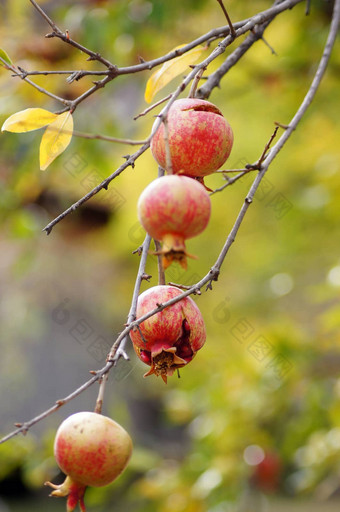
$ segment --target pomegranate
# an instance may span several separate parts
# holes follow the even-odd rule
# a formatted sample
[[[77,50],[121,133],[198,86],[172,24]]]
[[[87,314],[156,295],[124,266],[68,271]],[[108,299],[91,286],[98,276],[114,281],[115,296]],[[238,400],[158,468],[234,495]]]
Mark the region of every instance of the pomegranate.
[[[233,133],[230,126],[219,109],[213,104],[207,101],[193,98],[177,99],[171,107],[168,114],[168,137],[173,171],[176,175],[180,173],[188,176],[201,178],[214,172],[222,166],[229,156],[233,145]],[[154,157],[160,166],[167,169],[164,133],[164,127],[162,123],[151,141],[151,150]]]
[[[44,484],[53,488],[52,496],[68,496],[67,503],[67,512],[72,512],[79,502],[81,511],[86,511],[84,501],[84,494],[87,486],[99,487],[107,485],[117,478],[127,465],[132,451],[132,441],[127,432],[118,424],[108,417],[92,412],[79,412],[68,417],[62,422],[57,431],[54,444],[54,452],[56,460],[61,470],[67,475],[65,481],[59,485],[48,482]]]
[[[187,265],[186,256],[185,240],[195,236],[202,232],[208,224],[211,211],[211,203],[209,195],[203,186],[197,181],[186,176],[168,175],[156,179],[147,186],[140,196],[137,207],[139,220],[146,231],[157,240],[163,242],[162,252],[164,269],[168,267],[173,260],[177,260],[185,269]]]
[[[203,318],[200,311],[194,301],[189,297],[185,297],[178,302],[157,313],[141,323],[138,328],[130,331],[130,336],[137,355],[142,361],[152,367],[143,377],[153,374],[162,377],[163,381],[167,384],[167,377],[172,375],[176,369],[181,368],[188,364],[205,342],[206,334]],[[137,319],[156,308],[158,304],[163,303],[181,294],[182,290],[174,286],[158,285],[147,290],[139,296],[137,308]]]

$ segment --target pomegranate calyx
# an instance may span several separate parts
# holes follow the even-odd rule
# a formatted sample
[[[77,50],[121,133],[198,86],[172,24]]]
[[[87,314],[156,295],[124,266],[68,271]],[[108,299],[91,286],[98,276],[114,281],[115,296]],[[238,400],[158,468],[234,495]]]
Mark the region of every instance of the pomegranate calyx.
[[[58,485],[52,483],[48,481],[43,484],[46,486],[48,486],[55,490],[51,492],[50,496],[55,497],[67,497],[67,512],[73,512],[79,502],[81,512],[86,512],[84,497],[86,486],[77,482],[73,480],[68,476],[67,476],[63,483]]]
[[[176,355],[176,347],[171,347],[167,349],[163,348],[151,354],[151,367],[149,371],[143,375],[146,377],[153,374],[157,376],[161,376],[164,382],[167,383],[167,377],[173,375],[175,369],[185,366],[188,362],[186,360]]]

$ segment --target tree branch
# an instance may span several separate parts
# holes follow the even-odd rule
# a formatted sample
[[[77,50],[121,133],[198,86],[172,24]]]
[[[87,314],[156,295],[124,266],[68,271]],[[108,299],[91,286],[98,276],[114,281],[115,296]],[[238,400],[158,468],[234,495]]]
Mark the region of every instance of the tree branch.
[[[52,231],[53,227],[71,213],[103,189],[107,189],[111,181],[117,177],[122,172],[131,165],[133,166],[138,157],[142,154],[149,148],[152,138],[157,131],[162,121],[167,115],[172,104],[194,78],[199,71],[206,68],[209,64],[225,51],[228,46],[233,42],[234,38],[229,34],[225,39],[221,41],[218,45],[207,58],[197,65],[192,70],[172,94],[170,99],[165,107],[161,111],[149,137],[146,142],[137,152],[130,156],[125,163],[121,165],[118,169],[88,193],[81,198],[52,221],[43,229],[48,235]],[[237,38],[250,30],[267,18],[269,10],[272,15],[277,15],[281,12],[291,7],[304,0],[286,0],[266,11],[252,17],[243,27],[239,28],[236,32]]]
[[[331,25],[325,48],[317,70],[311,85],[299,108],[289,124],[286,130],[275,145],[270,151],[252,185],[245,199],[234,224],[216,261],[205,277],[179,295],[163,304],[136,320],[135,316],[140,284],[143,278],[150,238],[148,234],[143,245],[142,255],[128,320],[128,324],[117,338],[111,349],[107,364],[91,378],[76,390],[50,408],[26,423],[22,424],[15,430],[0,440],[0,445],[21,432],[26,433],[29,428],[87,389],[95,382],[102,378],[112,367],[122,354],[124,345],[130,330],[163,309],[200,290],[205,285],[210,288],[213,281],[217,281],[221,267],[231,246],[234,241],[249,207],[262,180],[270,165],[298,125],[313,99],[318,89],[328,64],[339,26],[340,18],[340,0],[335,0]]]

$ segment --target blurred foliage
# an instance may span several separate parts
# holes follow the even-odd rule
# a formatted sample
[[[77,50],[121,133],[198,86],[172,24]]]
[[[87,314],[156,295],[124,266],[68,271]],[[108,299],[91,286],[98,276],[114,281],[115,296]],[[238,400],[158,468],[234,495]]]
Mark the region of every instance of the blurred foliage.
[[[110,377],[104,412],[123,424],[132,434],[136,448],[128,469],[116,482],[104,489],[89,489],[87,499],[90,510],[218,512],[260,510],[264,507],[259,459],[247,457],[261,449],[269,466],[278,457],[280,464],[276,495],[325,499],[338,492],[340,469],[340,270],[339,247],[340,200],[339,47],[338,41],[326,76],[312,106],[284,150],[274,162],[244,222],[213,291],[196,298],[207,324],[208,342],[190,366],[165,386],[159,378],[142,379],[144,368],[131,354],[131,362],[121,362]],[[101,367],[114,336],[126,320],[139,259],[131,253],[145,237],[137,221],[136,202],[141,191],[158,171],[149,152],[139,159],[134,170],[129,169],[101,193],[57,226],[48,238],[41,231],[45,224],[119,166],[129,148],[107,143],[74,138],[68,149],[44,174],[39,171],[38,152],[40,133],[18,135],[5,133],[0,138],[1,301],[0,306],[0,338],[1,434],[8,433],[15,421],[24,421],[42,411],[87,379],[89,370]],[[234,129],[235,143],[228,165],[233,168],[258,159],[277,122],[288,123],[307,91],[327,36],[332,3],[313,0],[311,14],[304,17],[304,3],[278,17],[264,34],[276,55],[261,41],[228,74],[211,98],[221,109]],[[68,28],[73,37],[123,67],[160,55],[224,23],[218,3],[209,1],[86,0],[74,2],[40,1],[61,27]],[[63,510],[66,504],[49,500],[42,483],[59,473],[52,457],[53,435],[60,421],[73,411],[93,408],[97,389],[93,388],[21,437],[0,446],[1,465],[0,510],[26,510],[32,499],[54,510]],[[26,0],[1,1],[0,43],[15,64],[27,69],[98,69],[98,65],[56,40],[44,39],[48,28]],[[146,138],[153,122],[153,113],[136,121],[131,119],[145,108],[143,93],[150,72],[118,79],[83,103],[75,113],[75,129],[119,137]],[[213,197],[213,215],[208,230],[188,243],[188,250],[199,256],[185,272],[174,266],[167,271],[167,280],[190,285],[204,275],[215,260],[243,202],[252,177],[248,177]],[[61,107],[0,67],[0,122],[21,109],[35,106],[55,110]],[[74,97],[89,88],[92,79],[85,78],[68,86],[62,77],[35,77],[35,81],[59,95]],[[228,6],[232,20],[244,19],[271,5],[270,0],[233,1]],[[155,277],[142,288],[156,284],[156,260],[151,256],[146,270]],[[211,189],[222,184],[221,174],[206,179]]]

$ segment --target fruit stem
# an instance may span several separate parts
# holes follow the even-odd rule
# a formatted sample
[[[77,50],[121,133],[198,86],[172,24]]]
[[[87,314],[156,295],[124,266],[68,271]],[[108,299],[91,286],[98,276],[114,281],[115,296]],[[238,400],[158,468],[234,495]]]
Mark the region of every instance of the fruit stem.
[[[169,137],[168,120],[167,116],[163,118],[164,132],[164,139],[165,147],[166,169],[169,175],[172,175],[173,173],[172,161],[171,156],[169,141]]]
[[[197,73],[194,78],[192,83],[191,88],[189,93],[188,98],[195,98],[196,93],[199,82],[206,68],[201,68]]]
[[[154,240],[157,257],[158,263],[158,284],[161,285],[165,285],[166,283],[165,279],[165,275],[163,263],[161,243],[155,239]]]
[[[108,379],[108,373],[106,373],[106,374],[102,376],[99,382],[100,382],[99,390],[97,398],[95,407],[94,412],[100,414],[102,413],[102,408],[104,396],[105,388],[106,383]]]

